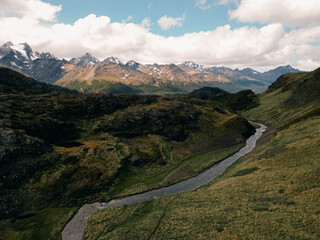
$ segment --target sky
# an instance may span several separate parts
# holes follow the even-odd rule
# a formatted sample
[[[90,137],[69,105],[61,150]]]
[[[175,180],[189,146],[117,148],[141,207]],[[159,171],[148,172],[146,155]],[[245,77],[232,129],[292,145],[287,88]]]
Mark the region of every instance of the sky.
[[[111,56],[117,57],[123,62],[134,60],[143,63],[181,63],[185,61],[190,61],[209,66],[223,66],[240,69],[250,67],[259,71],[265,71],[281,65],[290,65],[301,70],[311,70],[320,67],[320,0],[162,0],[7,0],[0,0],[0,45],[10,41],[15,44],[26,42],[36,51],[53,53],[56,57],[69,59],[73,57],[78,57],[88,52],[101,60]]]

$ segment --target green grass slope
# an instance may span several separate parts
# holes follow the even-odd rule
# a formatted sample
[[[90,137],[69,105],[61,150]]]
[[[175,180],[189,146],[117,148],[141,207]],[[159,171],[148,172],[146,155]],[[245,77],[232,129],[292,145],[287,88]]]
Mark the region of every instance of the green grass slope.
[[[260,105],[243,114],[250,119],[266,123],[270,126],[267,131],[258,142],[254,150],[231,166],[228,170],[212,183],[193,191],[184,193],[130,206],[122,206],[111,209],[106,209],[96,213],[89,220],[89,224],[86,230],[86,239],[320,239],[320,233],[320,131],[320,112],[318,111],[320,86],[319,69],[309,73],[285,74],[265,92],[260,97]]]
[[[97,201],[107,201],[112,198],[144,191],[174,183],[199,173],[214,163],[237,151],[255,130],[248,122],[220,103],[187,98],[166,98],[158,96],[95,94],[82,94],[55,86],[39,83],[18,73],[5,69],[0,69],[0,232],[0,239],[59,239],[61,230],[68,220],[82,204]]]

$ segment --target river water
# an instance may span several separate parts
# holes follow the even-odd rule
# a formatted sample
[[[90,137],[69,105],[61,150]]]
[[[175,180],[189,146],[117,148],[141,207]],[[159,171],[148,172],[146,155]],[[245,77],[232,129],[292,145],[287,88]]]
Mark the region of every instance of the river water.
[[[194,177],[170,186],[164,187],[139,194],[134,195],[119,199],[112,200],[106,203],[100,203],[86,204],[79,209],[72,219],[68,223],[63,230],[62,235],[62,240],[80,240],[84,239],[84,231],[87,225],[88,218],[95,212],[101,209],[122,205],[129,205],[143,202],[168,195],[176,194],[194,189],[207,184],[214,180],[218,176],[227,168],[240,158],[254,149],[257,141],[260,138],[267,127],[260,123],[261,128],[257,129],[256,133],[246,140],[246,145],[233,155],[218,163],[202,173]]]

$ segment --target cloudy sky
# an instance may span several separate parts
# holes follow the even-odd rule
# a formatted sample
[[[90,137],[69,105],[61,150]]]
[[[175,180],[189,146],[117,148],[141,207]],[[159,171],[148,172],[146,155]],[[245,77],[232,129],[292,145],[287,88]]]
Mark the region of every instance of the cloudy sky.
[[[135,60],[142,63],[179,63],[189,60],[206,65],[225,66],[235,68],[251,67],[260,71],[267,70],[276,66],[289,64],[302,70],[312,70],[320,66],[320,0],[140,0],[0,0],[0,44],[10,41],[16,43],[27,42],[34,50],[51,52],[60,58],[67,58],[76,57],[88,52],[101,59],[111,56],[118,57],[121,61]]]

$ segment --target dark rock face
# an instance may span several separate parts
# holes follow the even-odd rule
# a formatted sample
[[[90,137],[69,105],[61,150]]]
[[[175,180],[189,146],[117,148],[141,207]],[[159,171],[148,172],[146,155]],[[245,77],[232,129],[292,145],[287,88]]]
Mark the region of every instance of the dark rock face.
[[[45,58],[39,58],[34,60],[31,65],[30,69],[26,70],[23,71],[39,81],[50,83],[54,83],[55,82],[59,79],[63,77],[65,72],[62,66],[68,62],[65,60],[59,60],[55,58],[47,58],[43,57]]]

